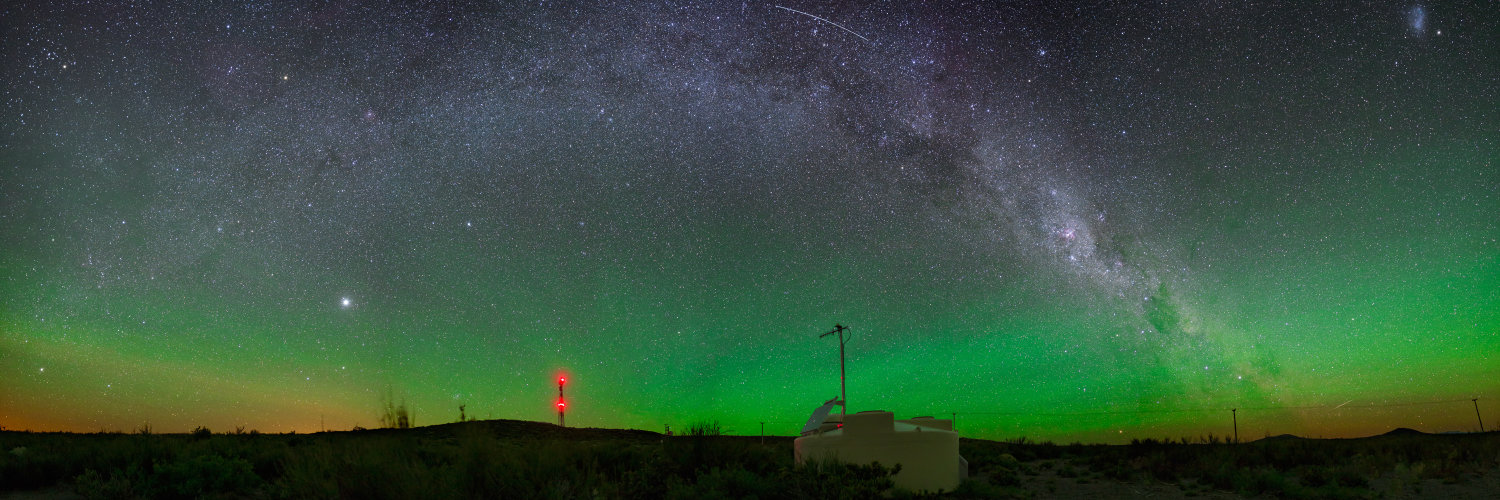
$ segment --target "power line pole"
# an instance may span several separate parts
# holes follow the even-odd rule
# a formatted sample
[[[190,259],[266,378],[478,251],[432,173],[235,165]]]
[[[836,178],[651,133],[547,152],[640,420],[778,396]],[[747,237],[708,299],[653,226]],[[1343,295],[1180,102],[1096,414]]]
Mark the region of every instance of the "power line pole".
[[[1482,417],[1478,408],[1477,403],[1477,397],[1471,399],[1474,405],[1476,413],[1476,418],[1478,419],[1481,433],[1485,432],[1484,427],[1482,420]]]
[[[820,339],[834,334],[838,335],[840,351],[840,378],[841,394],[840,398],[841,416],[841,420],[847,413],[847,401],[845,379],[845,345],[847,341],[844,336],[844,332],[849,329],[840,324],[836,324],[834,329],[819,336]]]
[[[760,438],[761,444],[764,444],[764,439],[765,435],[764,428],[765,422],[760,422]]]
[[[1232,414],[1232,418],[1234,433],[1234,443],[1238,444],[1237,419],[1237,408],[1231,410]]]

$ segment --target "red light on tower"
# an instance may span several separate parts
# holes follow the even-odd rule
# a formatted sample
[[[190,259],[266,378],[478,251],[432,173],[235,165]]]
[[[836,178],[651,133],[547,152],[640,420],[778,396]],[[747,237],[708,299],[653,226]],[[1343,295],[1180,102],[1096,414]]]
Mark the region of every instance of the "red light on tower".
[[[558,415],[558,425],[561,427],[565,427],[565,421],[564,414],[566,406],[563,390],[563,388],[566,381],[566,376],[559,375],[557,379],[559,390],[559,396],[556,404]]]

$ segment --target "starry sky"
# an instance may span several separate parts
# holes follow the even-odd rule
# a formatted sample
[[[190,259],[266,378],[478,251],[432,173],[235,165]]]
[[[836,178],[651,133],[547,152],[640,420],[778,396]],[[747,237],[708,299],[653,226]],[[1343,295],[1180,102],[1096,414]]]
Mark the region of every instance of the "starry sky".
[[[818,335],[846,324],[849,409],[954,417],[965,436],[1118,442],[1132,438],[1231,433],[1233,407],[1241,435],[1361,436],[1404,426],[1429,431],[1471,430],[1500,420],[1500,12],[1489,2],[982,2],[880,3],[628,2],[250,2],[25,2],[2,7],[4,100],[0,112],[0,422],[6,429],[186,431],[196,426],[302,432],[376,425],[383,400],[406,401],[420,425],[454,421],[462,404],[471,417],[555,421],[556,375],[568,375],[569,425],[663,430],[716,419],[733,433],[795,433],[812,409],[838,393],[838,341]]]

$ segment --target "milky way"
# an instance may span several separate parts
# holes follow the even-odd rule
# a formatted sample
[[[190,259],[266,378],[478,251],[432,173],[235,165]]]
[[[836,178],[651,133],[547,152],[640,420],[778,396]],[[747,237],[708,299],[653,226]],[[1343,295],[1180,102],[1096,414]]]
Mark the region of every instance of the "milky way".
[[[919,6],[725,3],[473,6],[248,3],[6,6],[0,225],[0,426],[44,430],[251,428],[273,431],[374,426],[384,397],[408,401],[421,424],[453,421],[461,404],[477,417],[551,420],[554,374],[570,374],[570,425],[653,429],[717,419],[733,432],[793,432],[811,409],[837,393],[837,345],[819,336],[837,323],[849,325],[849,408],[956,416],[968,435],[1118,441],[1140,436],[1222,433],[1231,407],[1249,432],[1352,436],[1401,426],[1438,431],[1474,428],[1472,398],[1491,414],[1500,395],[1500,170],[1500,53],[1494,9],[1440,6],[1028,4]]]

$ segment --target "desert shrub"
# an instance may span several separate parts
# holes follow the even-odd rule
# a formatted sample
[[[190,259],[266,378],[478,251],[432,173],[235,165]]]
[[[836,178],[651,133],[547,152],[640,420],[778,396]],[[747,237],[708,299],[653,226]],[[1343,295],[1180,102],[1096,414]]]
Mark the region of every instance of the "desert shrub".
[[[611,489],[621,498],[657,498],[666,494],[668,478],[673,477],[668,466],[660,453],[645,454],[632,466],[622,466]]]
[[[150,482],[150,496],[157,498],[196,498],[229,494],[248,494],[263,482],[255,475],[248,461],[238,458],[226,458],[213,453],[182,458],[156,467]]]
[[[901,466],[886,467],[879,463],[865,464],[852,464],[812,461],[802,466],[783,469],[779,478],[785,494],[782,498],[806,498],[821,499],[826,498],[855,499],[874,498],[890,493],[894,486],[893,475],[899,472]]]
[[[777,461],[777,457],[768,456],[765,452],[766,448],[741,438],[703,435],[690,435],[669,437],[663,440],[660,452],[664,458],[663,467],[672,474],[690,478],[718,467],[757,468],[763,466],[773,466]],[[788,464],[791,458],[788,454],[781,460]],[[767,472],[759,469],[759,473]]]
[[[514,498],[524,492],[517,485],[525,483],[523,463],[516,460],[516,454],[505,449],[504,445],[487,432],[471,431],[460,435],[457,455],[454,466],[459,478],[458,487],[476,497],[483,498]]]
[[[1298,470],[1300,480],[1302,485],[1315,488],[1329,484],[1332,480],[1330,471],[1322,467],[1303,467]]]
[[[1129,481],[1135,477],[1135,470],[1131,465],[1124,463],[1116,463],[1111,465],[1098,469],[1104,477],[1118,481]],[[1164,474],[1160,475],[1153,473],[1153,477],[1164,482],[1176,482],[1175,474],[1168,470]],[[1162,477],[1163,475],[1168,477]]]
[[[87,499],[94,500],[122,500],[142,497],[143,493],[137,491],[136,483],[138,479],[133,482],[132,478],[140,478],[139,471],[125,471],[121,473],[102,474],[95,470],[89,469],[75,479],[75,492]]]
[[[196,445],[205,453],[214,453],[224,457],[242,459],[250,464],[252,472],[259,477],[268,479],[278,477],[281,473],[281,469],[290,452],[290,447],[285,441],[278,439],[260,439],[245,435],[221,435]]]
[[[1235,478],[1237,469],[1233,466],[1229,464],[1218,464],[1216,467],[1200,471],[1199,478],[1205,483],[1219,490],[1235,490]]]
[[[1363,473],[1354,466],[1345,465],[1336,468],[1333,472],[1333,484],[1344,487],[1364,488],[1369,486],[1369,482]]]
[[[10,446],[0,449],[0,489],[30,489],[43,487],[57,482],[67,477],[71,471],[70,463],[74,458],[51,447],[37,442],[28,446]]]
[[[689,480],[675,478],[669,484],[664,497],[670,499],[737,498],[777,498],[781,492],[775,477],[765,477],[744,469],[736,468],[714,468]]]
[[[293,498],[438,498],[455,489],[452,479],[452,467],[444,460],[438,460],[431,450],[424,450],[419,440],[406,436],[372,436],[355,440],[310,442],[295,450],[287,460],[285,473],[278,482],[279,492]],[[424,452],[430,460],[424,461]]]
[[[1232,480],[1236,491],[1249,496],[1268,494],[1275,496],[1286,496],[1281,494],[1287,493],[1293,486],[1282,472],[1268,467],[1262,467],[1249,470],[1238,470],[1233,473]]]
[[[1013,470],[1018,470],[1021,466],[1020,461],[1012,455],[1008,453],[1003,453],[996,457],[996,463],[1001,467]]]
[[[408,429],[416,426],[414,411],[408,408],[404,400],[398,404],[394,403],[392,396],[388,391],[383,401],[383,407],[381,411],[377,416],[383,428],[394,429]]]
[[[273,487],[274,494],[282,498],[326,499],[339,497],[338,485],[331,476],[334,472],[332,463],[335,459],[330,449],[319,449],[317,450],[305,450],[288,458],[282,468],[282,473],[276,480]]]
[[[709,422],[697,422],[690,425],[686,435],[696,437],[713,436],[719,436],[723,435],[721,424],[717,421],[711,421]]]
[[[1021,476],[1018,468],[1009,468],[1002,466],[998,466],[985,469],[992,484],[1003,486],[1019,486],[1021,483]]]
[[[95,469],[107,481],[109,472],[133,465],[148,470],[154,461],[174,456],[177,446],[169,436],[124,435],[65,435],[21,434],[9,437],[0,446],[0,450],[10,451],[0,455],[0,490],[35,489],[69,482],[90,469]]]

